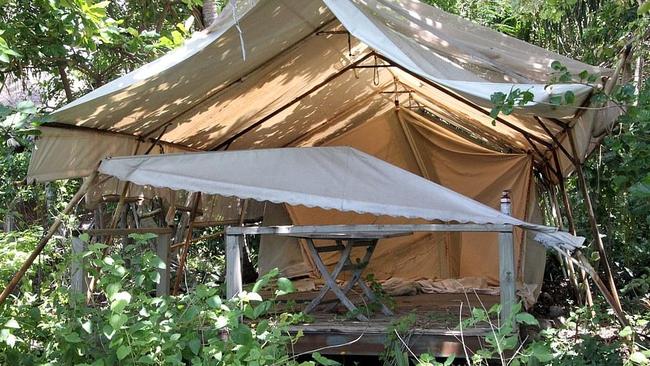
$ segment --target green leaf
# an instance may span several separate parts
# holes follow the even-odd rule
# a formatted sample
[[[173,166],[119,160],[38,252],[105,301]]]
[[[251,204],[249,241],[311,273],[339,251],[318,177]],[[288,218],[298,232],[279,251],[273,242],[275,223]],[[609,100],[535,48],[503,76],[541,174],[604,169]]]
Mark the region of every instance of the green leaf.
[[[650,1],[645,0],[638,8],[637,11],[638,16],[639,15],[645,15],[645,14],[650,12]]]
[[[637,352],[632,353],[629,358],[629,360],[637,364],[646,365],[650,362],[649,361],[647,357],[642,353],[637,351]]]
[[[106,290],[106,294],[108,298],[112,300],[119,290],[121,290],[121,283],[117,282],[107,285]]]
[[[20,326],[18,322],[13,318],[12,318],[6,322],[4,326],[4,327],[14,329],[20,329]]]
[[[141,274],[138,274],[135,278],[135,282],[137,286],[141,286],[144,283],[145,275]]]
[[[111,306],[111,310],[117,313],[122,312],[126,306],[130,303],[131,299],[131,297],[130,293],[124,291],[115,294],[112,300]]]
[[[550,65],[552,69],[557,71],[561,70],[562,66],[561,62],[555,60],[553,61],[552,61],[551,65]]]
[[[121,328],[128,320],[127,316],[123,314],[113,314],[109,319],[109,323],[112,328],[112,329],[117,330]]]
[[[108,339],[111,340],[112,338],[115,334],[115,330],[109,325],[104,325],[103,329],[102,330],[103,335]]]
[[[246,302],[257,301],[263,301],[262,297],[257,293],[255,292],[243,292],[240,294],[240,298],[244,301]]]
[[[207,303],[212,309],[220,308],[222,304],[222,302],[221,298],[217,295],[210,297],[207,299]]]
[[[319,365],[328,366],[337,366],[342,364],[338,362],[327,358],[323,356],[318,352],[313,352],[312,357]]]
[[[619,332],[619,336],[625,338],[631,336],[633,333],[633,331],[631,327],[630,326],[626,326]]]
[[[539,325],[539,322],[531,314],[527,313],[523,312],[525,313],[520,313],[516,314],[515,319],[517,323],[522,323],[528,325]]]
[[[278,290],[275,292],[276,296],[280,296],[288,294],[295,292],[295,288],[292,282],[287,278],[282,277],[277,280]]]
[[[87,321],[81,324],[83,330],[87,332],[85,333],[92,334],[92,322],[89,320],[87,320]]]
[[[530,346],[529,350],[533,357],[534,357],[542,363],[546,363],[551,361],[555,358],[553,354],[547,345],[541,342],[536,342]]]
[[[152,259],[152,265],[159,269],[164,269],[166,268],[166,264],[164,262],[160,257],[156,256],[155,255]]]
[[[73,343],[79,343],[83,341],[77,333],[72,333],[64,336],[64,340],[65,338],[66,342]]]
[[[198,355],[200,350],[201,344],[201,342],[199,338],[194,338],[188,342],[188,346],[194,355]]]
[[[564,95],[565,102],[568,104],[573,104],[575,101],[575,94],[571,91],[566,91]]]
[[[117,350],[116,354],[118,359],[118,360],[122,360],[128,356],[131,352],[131,347],[125,345],[121,345]]]
[[[155,271],[149,273],[149,277],[153,283],[159,284],[161,279],[161,276],[159,272]]]

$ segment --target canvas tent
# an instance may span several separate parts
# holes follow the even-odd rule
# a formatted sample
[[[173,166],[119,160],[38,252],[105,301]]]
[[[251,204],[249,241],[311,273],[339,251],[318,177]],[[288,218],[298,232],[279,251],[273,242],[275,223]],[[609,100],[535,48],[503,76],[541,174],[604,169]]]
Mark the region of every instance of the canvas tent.
[[[592,87],[578,84],[546,85],[551,77],[550,63],[558,60],[572,72],[586,71],[605,77],[610,71],[587,65],[515,39],[412,0],[322,0],[280,1],[233,0],[208,30],[196,34],[182,46],[159,59],[105,85],[56,111],[36,145],[28,176],[37,181],[82,177],[91,173],[103,157],[143,154],[152,142],[159,146],[150,153],[320,146],[350,146],[496,208],[501,190],[510,189],[513,195],[513,216],[529,221],[538,216],[536,174],[551,183],[570,173],[573,166],[563,152],[569,150],[568,131],[572,131],[579,160],[585,157],[612,120],[611,109],[583,111]],[[497,283],[496,236],[489,234],[453,234],[421,234],[407,239],[397,238],[378,249],[372,270],[381,278],[419,278],[482,277]],[[320,224],[327,223],[389,223],[396,219],[352,213],[336,213],[315,208],[267,205],[266,223]],[[264,241],[260,250],[260,268],[276,266],[305,275],[313,270],[295,242],[281,244],[286,238]],[[539,285],[543,271],[543,251],[518,231],[515,236],[518,280]],[[489,113],[491,94],[517,89],[533,91],[534,101],[493,123]],[[574,103],[558,106],[551,103],[551,97],[571,90],[576,97]]]

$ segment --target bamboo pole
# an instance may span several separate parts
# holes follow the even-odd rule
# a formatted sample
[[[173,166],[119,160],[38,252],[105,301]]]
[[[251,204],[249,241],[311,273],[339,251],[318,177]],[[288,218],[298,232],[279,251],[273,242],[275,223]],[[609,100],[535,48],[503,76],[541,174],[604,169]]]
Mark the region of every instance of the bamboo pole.
[[[616,316],[620,323],[624,326],[628,326],[629,323],[622,308],[613,296],[594,268],[590,264],[588,259],[577,249],[575,255],[578,259],[577,264],[590,275],[592,279],[601,292],[612,309],[613,309]],[[569,259],[576,260],[569,256]]]
[[[581,306],[584,302],[581,293],[575,269],[573,262],[564,258],[560,255],[560,259],[565,262],[568,276],[570,282],[574,291],[575,296],[577,301]],[[551,203],[553,212],[553,216],[556,221],[557,225],[560,230],[563,230],[563,224],[560,215],[559,204],[554,186],[549,187],[549,192],[551,199]]]
[[[560,173],[557,178],[559,183],[558,185],[560,190],[562,194],[562,200],[564,205],[568,223],[570,233],[575,236],[577,232],[574,218],[573,214],[573,210],[569,200],[568,195],[564,181],[563,177],[561,174],[561,168],[558,156],[556,150],[552,150],[554,161],[557,168]],[[585,288],[585,298],[586,302],[589,307],[593,307],[593,297],[591,290],[585,270],[581,268],[580,271],[581,276],[581,280]]]
[[[40,239],[39,243],[8,284],[0,295],[0,304],[4,303],[6,299],[13,291],[35,260],[45,247],[49,241],[59,228],[63,222],[63,217],[69,214],[84,196],[98,175],[98,171],[96,170],[89,175],[75,195],[72,198],[62,212],[60,216],[57,217],[45,235]]]
[[[201,196],[200,192],[194,193],[194,198],[192,210],[190,213],[189,221],[182,253],[180,258],[176,276],[172,293],[172,295],[177,295],[179,288],[181,279],[184,269],[190,244],[192,239],[193,231],[193,223],[196,217],[196,213],[200,202]]]
[[[605,248],[598,227],[592,202],[589,193],[585,176],[584,177],[583,165],[579,159],[572,129],[567,131],[567,133],[574,156],[575,169],[578,177],[578,184],[584,199],[588,217],[593,237],[593,241],[600,256],[600,261],[603,265],[605,274],[609,283],[609,288],[612,297],[615,303],[618,307],[622,307],[620,301]]]

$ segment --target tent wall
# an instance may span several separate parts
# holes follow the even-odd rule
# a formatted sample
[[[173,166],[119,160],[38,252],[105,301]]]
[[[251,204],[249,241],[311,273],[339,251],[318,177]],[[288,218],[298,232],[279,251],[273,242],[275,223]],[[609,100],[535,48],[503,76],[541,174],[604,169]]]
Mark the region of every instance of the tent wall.
[[[150,143],[141,142],[134,136],[115,134],[90,130],[41,127],[42,135],[37,139],[28,170],[28,176],[30,180],[45,181],[83,177],[90,175],[97,167],[101,160],[108,157],[142,154],[150,147]],[[157,147],[151,150],[150,154],[175,153],[194,150],[162,142]]]
[[[347,132],[324,142],[325,146],[351,146],[494,207],[498,207],[500,194],[505,189],[511,190],[513,201],[513,216],[525,219],[529,211],[526,207],[531,203],[529,195],[532,170],[532,156],[525,154],[503,154],[478,146],[448,129],[416,113],[403,109],[392,109]],[[380,279],[395,277],[413,280],[423,278],[438,278],[483,277],[493,284],[498,283],[498,247],[496,235],[483,233],[449,233],[421,234],[405,237],[386,239],[377,248],[368,272]],[[299,206],[288,207],[292,223],[301,225],[320,224],[385,224],[405,221],[399,219],[339,212]],[[517,263],[520,267],[531,261],[522,257],[527,253],[538,255],[535,251],[524,251],[523,232],[519,231],[515,234]],[[260,255],[260,268],[283,267],[282,259]],[[536,280],[535,285],[542,282],[536,276],[539,272],[539,264],[529,266],[533,274],[525,276],[522,269],[520,280]],[[278,243],[269,239],[262,242],[261,251],[272,251],[268,247],[273,246],[279,251]],[[337,261],[336,253],[325,256],[327,264],[332,265]]]

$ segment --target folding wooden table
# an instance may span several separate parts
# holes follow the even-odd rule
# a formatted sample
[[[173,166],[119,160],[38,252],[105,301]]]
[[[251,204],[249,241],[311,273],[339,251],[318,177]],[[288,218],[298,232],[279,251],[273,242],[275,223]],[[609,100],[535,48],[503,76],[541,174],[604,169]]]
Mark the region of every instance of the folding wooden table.
[[[327,293],[331,290],[338,299],[358,320],[367,321],[368,319],[347,296],[350,291],[356,285],[360,288],[368,301],[378,304],[385,315],[394,315],[389,308],[379,301],[374,293],[362,279],[362,273],[369,264],[376,246],[381,239],[399,236],[411,235],[411,232],[361,232],[327,232],[291,234],[287,235],[305,240],[311,257],[324,281],[324,285],[316,296],[302,312],[307,313],[311,312],[320,304]],[[321,254],[327,252],[339,252],[340,256],[337,263],[330,272],[324,263]],[[362,247],[366,249],[362,259],[354,263],[351,257],[353,247]],[[344,286],[340,287],[336,281],[340,274],[346,271],[352,272],[351,277]],[[325,240],[334,242],[336,244],[323,246],[316,246],[313,240]],[[331,310],[334,306],[330,306],[326,309]]]

